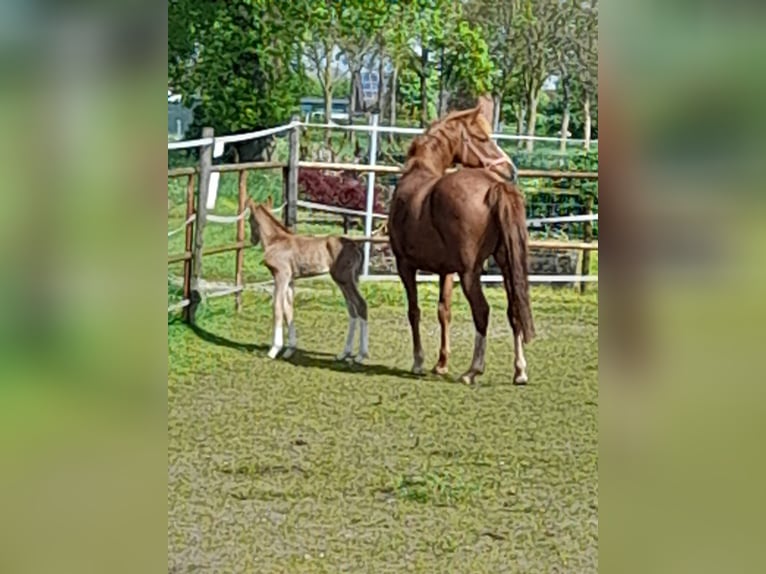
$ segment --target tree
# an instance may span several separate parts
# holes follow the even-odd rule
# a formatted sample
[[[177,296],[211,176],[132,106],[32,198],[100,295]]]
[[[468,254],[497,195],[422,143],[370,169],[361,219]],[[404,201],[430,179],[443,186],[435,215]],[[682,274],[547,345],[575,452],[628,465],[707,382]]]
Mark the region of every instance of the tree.
[[[538,100],[543,84],[555,67],[555,52],[554,48],[560,28],[565,26],[564,18],[565,12],[562,0],[523,0],[519,10],[521,37],[524,57],[520,66],[520,75],[525,97],[527,135],[531,137],[526,144],[527,151],[532,152],[535,142],[531,139],[535,134]]]
[[[561,136],[560,151],[565,153],[570,121],[570,110],[573,88],[578,79],[581,66],[578,56],[578,37],[582,30],[582,21],[580,17],[580,0],[566,0],[561,7],[561,24],[554,32],[554,41],[552,45],[554,54],[554,69],[559,79],[558,86],[560,91],[561,109],[560,138]]]
[[[371,63],[375,44],[380,41],[380,35],[378,31],[386,27],[389,14],[389,3],[384,0],[357,0],[343,3],[340,16],[338,42],[340,52],[348,67],[351,79],[351,87],[349,113],[349,123],[352,123],[356,108],[357,97],[361,95],[361,71],[365,65]],[[355,133],[351,131],[351,144],[353,147]]]
[[[183,96],[185,106],[195,106],[193,129],[199,130],[203,125],[211,126],[219,133],[236,133],[286,122],[296,110],[304,79],[299,36],[295,36],[295,4],[289,0],[234,0],[226,3],[201,0],[171,0],[169,4],[168,71],[170,85]],[[257,140],[251,144],[237,146],[240,151],[264,147],[268,142]]]
[[[342,15],[342,4],[332,0],[318,0],[313,2],[309,0],[300,3],[303,12],[302,16],[308,24],[305,29],[302,40],[306,49],[306,54],[314,69],[322,89],[325,107],[325,122],[331,122],[333,94],[336,86],[347,74],[341,70],[338,64],[340,54],[338,43],[341,35]],[[327,129],[324,137],[329,144],[331,134]]]
[[[419,104],[421,125],[425,126],[429,120],[429,84],[435,80],[439,86],[439,108],[435,111],[440,115],[446,106],[446,98],[449,93],[462,93],[474,97],[490,89],[493,70],[485,42],[480,31],[465,18],[461,3],[450,0],[413,0],[398,13],[396,45],[408,56],[406,65],[418,75],[420,100]]]
[[[591,138],[593,111],[590,106],[596,101],[598,85],[598,0],[589,0],[577,4],[580,8],[581,26],[580,42],[577,44],[580,68],[578,76],[582,85],[583,99],[584,133],[585,149],[589,151]]]
[[[521,28],[524,22],[520,15],[522,0],[472,0],[466,4],[466,14],[469,20],[479,26],[488,48],[488,54],[493,64],[494,74],[492,78],[494,106],[493,128],[498,131],[503,105],[507,97],[519,95],[519,86],[518,75],[523,47],[521,41]],[[521,115],[521,107],[516,102],[517,117]]]

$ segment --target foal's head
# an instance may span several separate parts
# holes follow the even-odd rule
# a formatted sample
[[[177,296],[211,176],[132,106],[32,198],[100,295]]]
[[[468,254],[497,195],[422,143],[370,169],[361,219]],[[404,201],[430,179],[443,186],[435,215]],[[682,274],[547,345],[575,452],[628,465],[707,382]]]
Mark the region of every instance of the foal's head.
[[[252,245],[256,245],[263,239],[267,239],[270,234],[273,233],[273,229],[282,227],[280,223],[271,215],[271,210],[273,202],[270,196],[264,204],[257,204],[249,197],[247,201],[247,206],[249,210],[249,222],[251,233],[250,237]]]
[[[409,152],[409,156],[422,156],[430,154],[441,154],[443,162],[456,163],[473,168],[484,167],[490,169],[507,179],[516,180],[517,170],[511,159],[491,138],[492,129],[482,112],[481,106],[475,108],[450,113],[443,118],[434,122],[422,136],[414,141]]]
[[[251,233],[250,238],[252,245],[257,245],[260,241],[260,226],[257,220],[256,214],[260,206],[253,201],[252,199],[248,198],[247,205],[249,212],[248,219]]]

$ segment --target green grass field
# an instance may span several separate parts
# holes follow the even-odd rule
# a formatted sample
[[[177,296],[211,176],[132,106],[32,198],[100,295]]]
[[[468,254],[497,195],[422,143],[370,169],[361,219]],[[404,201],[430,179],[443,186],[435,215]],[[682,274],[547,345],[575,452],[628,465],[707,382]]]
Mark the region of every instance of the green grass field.
[[[214,571],[237,572],[596,572],[597,564],[598,510],[597,422],[598,312],[596,287],[582,297],[570,289],[533,288],[532,295],[538,338],[527,347],[530,382],[525,388],[512,385],[512,347],[502,290],[485,288],[492,308],[486,372],[472,388],[433,375],[412,378],[409,329],[401,284],[362,284],[370,306],[370,359],[362,367],[334,361],[343,344],[347,321],[340,292],[328,281],[302,281],[296,286],[296,317],[300,350],[290,361],[266,359],[272,334],[270,294],[245,292],[243,312],[234,315],[232,298],[210,300],[200,308],[195,329],[169,320],[168,441],[168,559],[170,572]],[[453,315],[452,375],[466,368],[473,345],[473,329],[465,299],[456,291]],[[435,287],[420,287],[424,343],[429,364],[435,361],[438,347]]]

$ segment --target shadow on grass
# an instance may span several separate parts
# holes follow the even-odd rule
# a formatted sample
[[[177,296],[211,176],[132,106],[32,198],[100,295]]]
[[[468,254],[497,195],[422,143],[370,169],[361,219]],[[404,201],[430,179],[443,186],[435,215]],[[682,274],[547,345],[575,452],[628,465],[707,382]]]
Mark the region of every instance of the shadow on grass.
[[[428,377],[417,376],[406,370],[378,364],[358,364],[337,360],[334,354],[296,349],[295,354],[289,359],[276,359],[298,367],[321,369],[337,372],[365,374],[400,377],[410,379],[424,379]],[[195,324],[188,327],[201,339],[212,344],[246,352],[267,352],[271,346],[262,344],[237,342],[210,332]]]
[[[342,360],[337,360],[334,355],[326,353],[321,353],[299,349],[297,349],[294,355],[289,359],[285,361],[295,366],[300,367],[324,369],[339,372],[391,376],[418,380],[426,378],[418,376],[406,370],[379,364],[371,364],[367,363],[359,364]]]
[[[245,343],[234,341],[207,331],[198,325],[192,324],[188,326],[198,337],[205,341],[216,345],[247,352],[261,351],[265,352],[269,350],[270,346],[254,343]]]

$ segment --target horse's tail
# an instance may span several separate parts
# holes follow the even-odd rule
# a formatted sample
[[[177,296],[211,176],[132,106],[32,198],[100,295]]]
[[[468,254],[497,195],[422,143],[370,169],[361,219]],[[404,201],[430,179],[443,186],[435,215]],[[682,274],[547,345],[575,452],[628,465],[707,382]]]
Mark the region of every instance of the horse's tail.
[[[530,304],[528,278],[528,237],[525,212],[525,205],[523,196],[515,186],[509,183],[498,182],[491,189],[499,230],[509,269],[503,270],[506,280],[510,280],[510,292],[511,314],[514,330],[521,330],[524,342],[528,342],[535,336],[535,331]]]

